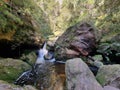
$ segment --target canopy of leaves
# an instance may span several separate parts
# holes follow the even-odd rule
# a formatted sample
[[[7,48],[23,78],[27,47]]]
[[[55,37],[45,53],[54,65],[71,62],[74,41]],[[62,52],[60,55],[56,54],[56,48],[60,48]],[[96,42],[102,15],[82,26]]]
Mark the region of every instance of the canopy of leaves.
[[[60,36],[68,27],[73,25],[77,23],[77,22],[86,21],[90,22],[98,28],[102,32],[103,36],[103,41],[108,40],[113,36],[114,36],[118,33],[120,33],[119,27],[120,27],[120,2],[119,0],[74,0],[1,0],[0,3],[0,32],[4,33],[13,31],[13,30],[17,31],[18,34],[20,34],[22,30],[29,32],[30,29],[34,29],[33,32],[35,29],[35,32],[41,33],[41,36],[47,39],[47,38],[56,37]]]

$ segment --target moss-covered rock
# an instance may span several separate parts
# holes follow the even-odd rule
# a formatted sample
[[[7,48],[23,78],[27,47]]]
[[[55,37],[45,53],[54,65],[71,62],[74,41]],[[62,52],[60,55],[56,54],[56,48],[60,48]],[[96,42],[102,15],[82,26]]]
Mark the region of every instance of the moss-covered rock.
[[[105,65],[99,69],[98,73],[97,74],[96,78],[98,81],[102,86],[109,85],[120,89],[119,85],[120,87],[120,82],[119,84],[120,80],[120,65],[116,64],[117,65]]]
[[[7,59],[1,58],[0,59],[0,80],[4,80],[8,82],[14,82],[15,78],[16,80],[18,76],[24,71],[30,68],[30,66],[26,63],[18,59],[6,58]]]

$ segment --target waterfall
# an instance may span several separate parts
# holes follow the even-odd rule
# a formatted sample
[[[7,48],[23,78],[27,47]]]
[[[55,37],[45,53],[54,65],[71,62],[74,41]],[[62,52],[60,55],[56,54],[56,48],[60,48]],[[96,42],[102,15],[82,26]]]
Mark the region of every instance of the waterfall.
[[[35,64],[44,64],[45,62],[44,56],[47,55],[48,51],[46,48],[46,41],[43,46],[38,52],[38,56]]]

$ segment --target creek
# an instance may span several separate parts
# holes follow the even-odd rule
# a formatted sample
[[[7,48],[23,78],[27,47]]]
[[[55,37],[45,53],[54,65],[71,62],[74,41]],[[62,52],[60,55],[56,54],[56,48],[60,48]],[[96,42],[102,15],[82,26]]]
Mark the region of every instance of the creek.
[[[24,86],[22,85],[27,85],[31,84],[36,86],[38,89],[43,90],[57,90],[62,88],[62,90],[64,89],[65,85],[64,86],[65,82],[65,63],[61,61],[56,61],[54,57],[54,53],[49,52],[46,48],[46,44],[45,42],[43,46],[40,50],[39,48],[37,58],[35,62],[35,63],[32,67],[32,68],[24,72],[18,77],[14,83],[14,84]]]

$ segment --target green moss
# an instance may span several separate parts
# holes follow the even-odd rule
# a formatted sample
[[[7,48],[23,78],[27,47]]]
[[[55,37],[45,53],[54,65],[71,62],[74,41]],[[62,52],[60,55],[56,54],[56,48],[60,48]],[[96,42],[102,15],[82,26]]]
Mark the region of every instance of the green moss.
[[[17,69],[13,67],[6,67],[0,66],[0,80],[3,80],[9,82],[14,82],[15,80],[22,71],[22,70]]]
[[[6,58],[7,59],[1,58],[0,61],[0,80],[3,80],[9,82],[14,82],[18,77],[21,73],[28,69],[30,69],[30,66],[24,62],[18,59]]]
[[[101,85],[105,85],[106,80],[105,82],[105,76],[99,74],[99,75],[96,76],[96,79]]]

